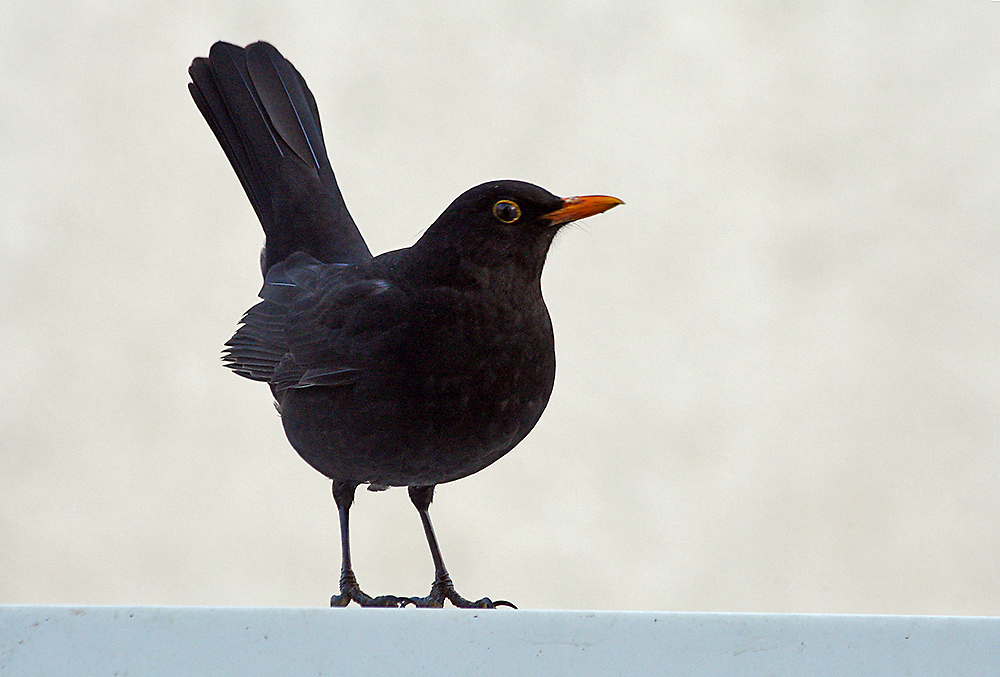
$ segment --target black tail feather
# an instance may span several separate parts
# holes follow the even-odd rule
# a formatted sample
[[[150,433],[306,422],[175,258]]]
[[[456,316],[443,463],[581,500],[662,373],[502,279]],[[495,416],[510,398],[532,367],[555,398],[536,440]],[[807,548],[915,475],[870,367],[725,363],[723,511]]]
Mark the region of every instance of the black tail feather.
[[[275,125],[275,130],[289,147],[305,163],[312,166],[318,173],[324,168],[330,168],[319,123],[319,115],[314,101],[299,73],[269,43],[256,43],[245,51],[255,89],[270,120]]]
[[[221,41],[212,47],[208,58],[196,58],[189,69],[191,95],[223,148],[243,186],[265,231],[266,242],[262,265],[264,272],[296,251],[304,251],[322,262],[354,262],[372,257],[345,204],[326,154],[316,103],[300,73],[271,45],[259,41],[244,49]]]

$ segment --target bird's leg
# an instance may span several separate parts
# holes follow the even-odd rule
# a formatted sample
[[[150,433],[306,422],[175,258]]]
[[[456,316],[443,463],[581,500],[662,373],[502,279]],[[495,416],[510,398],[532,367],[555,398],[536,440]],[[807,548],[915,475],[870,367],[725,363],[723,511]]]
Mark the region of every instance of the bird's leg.
[[[446,599],[458,608],[493,608],[500,606],[516,607],[509,602],[502,600],[493,601],[486,597],[474,602],[461,597],[456,591],[444,563],[429,516],[429,506],[433,497],[434,486],[408,486],[410,499],[418,511],[431,553],[435,569],[435,576],[429,596],[421,598],[408,598],[416,607],[442,607]]]
[[[349,539],[349,510],[353,502],[357,483],[345,482],[333,480],[333,494],[339,513],[342,553],[342,566],[339,587],[340,594],[332,597],[330,603],[331,607],[347,606],[352,600],[361,606],[384,607],[398,607],[408,602],[408,599],[391,596],[382,596],[373,598],[361,591],[352,569]]]

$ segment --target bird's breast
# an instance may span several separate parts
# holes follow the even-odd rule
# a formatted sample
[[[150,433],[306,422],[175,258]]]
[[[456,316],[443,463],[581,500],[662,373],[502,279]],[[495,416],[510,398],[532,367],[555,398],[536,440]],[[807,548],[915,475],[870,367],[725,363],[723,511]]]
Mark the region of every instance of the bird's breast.
[[[547,403],[554,383],[555,359],[551,326],[545,309],[504,308],[474,303],[429,304],[412,307],[405,321],[369,355],[357,381],[345,388],[306,388],[289,391],[281,407],[287,435],[301,455],[315,467],[331,478],[396,485],[435,484],[465,477],[494,462],[521,441],[535,425]]]

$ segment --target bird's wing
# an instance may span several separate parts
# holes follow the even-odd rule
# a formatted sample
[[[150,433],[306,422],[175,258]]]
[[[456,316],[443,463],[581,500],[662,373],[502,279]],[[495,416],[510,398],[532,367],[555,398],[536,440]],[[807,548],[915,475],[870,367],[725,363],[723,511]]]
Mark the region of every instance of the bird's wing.
[[[277,392],[292,388],[345,385],[354,382],[365,367],[364,361],[352,357],[358,346],[381,334],[381,328],[367,320],[372,299],[394,289],[386,280],[359,275],[354,266],[323,264],[307,254],[298,252],[270,269],[260,294],[262,301],[247,311],[238,330],[226,345],[224,360],[227,366],[246,378],[270,383]]]
[[[360,262],[372,257],[345,204],[327,156],[316,102],[299,72],[270,43],[258,42],[244,48],[218,41],[211,49],[209,58],[195,58],[189,70],[192,97],[218,139],[239,178],[263,226],[266,237],[263,272],[301,249],[320,261],[328,263]]]

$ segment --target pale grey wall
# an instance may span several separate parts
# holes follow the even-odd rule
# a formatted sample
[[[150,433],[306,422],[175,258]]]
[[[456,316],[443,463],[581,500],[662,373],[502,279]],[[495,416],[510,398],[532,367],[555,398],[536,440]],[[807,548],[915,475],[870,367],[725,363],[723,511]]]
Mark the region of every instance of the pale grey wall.
[[[303,71],[321,107],[331,157],[351,209],[375,251],[408,245],[460,191],[486,179],[520,177],[562,194],[610,192],[628,204],[564,232],[550,258],[544,284],[557,331],[560,371],[551,406],[534,433],[508,457],[473,478],[440,488],[434,511],[446,558],[464,595],[506,597],[525,607],[960,614],[1000,614],[1000,230],[997,225],[1000,158],[1000,3],[695,3],[459,3],[223,2],[87,2],[9,3],[0,22],[0,261],[3,267],[0,406],[0,603],[323,605],[335,587],[339,557],[329,485],[286,446],[266,389],[223,370],[218,352],[258,289],[259,227],[231,169],[186,92],[186,65],[215,41],[271,40]],[[371,593],[424,594],[432,576],[416,515],[398,490],[359,496],[353,519],[358,575]]]

